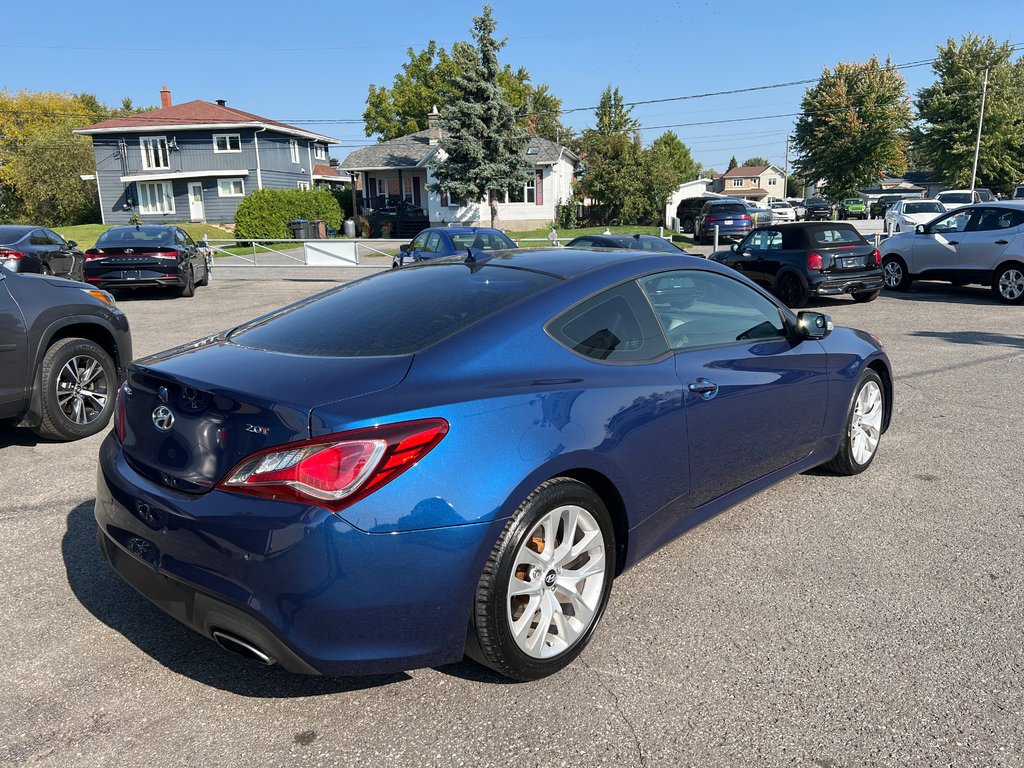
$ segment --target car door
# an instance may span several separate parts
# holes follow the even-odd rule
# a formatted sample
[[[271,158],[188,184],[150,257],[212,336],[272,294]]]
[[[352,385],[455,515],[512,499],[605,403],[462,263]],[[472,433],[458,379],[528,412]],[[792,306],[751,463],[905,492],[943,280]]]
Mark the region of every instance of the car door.
[[[0,269],[0,403],[7,403],[21,400],[25,394],[26,374],[28,363],[28,341],[24,318],[20,308],[9,291],[7,285],[8,278]]]
[[[55,275],[80,280],[83,255],[67,243],[61,236],[49,229],[42,229],[44,234],[52,246],[49,259],[51,269]]]
[[[691,269],[654,274],[640,280],[663,326],[674,356],[676,372],[682,383],[689,438],[690,470],[690,506],[692,510],[806,457],[821,438],[828,393],[827,355],[819,341],[793,339],[789,332],[784,312],[772,300],[740,280],[717,273]]]
[[[958,268],[966,272],[974,273],[970,277],[980,280],[986,279],[986,273],[1000,264],[1009,245],[1019,235],[1024,224],[1024,211],[1005,208],[987,207],[978,209],[978,215],[971,218],[966,231],[960,237],[956,249],[958,257]]]
[[[961,236],[966,230],[975,210],[969,207],[960,207],[926,225],[923,233],[914,235],[913,247],[909,252],[910,257],[908,266],[911,273],[927,278],[931,272],[947,273],[957,268],[959,260],[956,248],[959,244]]]
[[[440,233],[436,231],[431,231],[428,235],[424,244],[416,260],[436,258],[442,255],[442,239]]]

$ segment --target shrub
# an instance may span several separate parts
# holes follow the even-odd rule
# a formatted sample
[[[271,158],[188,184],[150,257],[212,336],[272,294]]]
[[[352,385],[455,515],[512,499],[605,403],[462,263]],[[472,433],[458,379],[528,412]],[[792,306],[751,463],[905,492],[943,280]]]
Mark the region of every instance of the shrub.
[[[288,222],[298,219],[326,221],[329,228],[338,229],[342,221],[341,208],[333,195],[325,189],[313,189],[309,190],[289,189],[280,190],[264,189],[253,192],[240,203],[235,215],[235,234],[240,239],[283,239],[293,236]]]

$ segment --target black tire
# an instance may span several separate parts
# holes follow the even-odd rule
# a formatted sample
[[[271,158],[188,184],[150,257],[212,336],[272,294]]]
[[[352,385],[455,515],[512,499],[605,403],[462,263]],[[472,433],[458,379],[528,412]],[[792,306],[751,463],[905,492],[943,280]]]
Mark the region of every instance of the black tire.
[[[903,292],[910,290],[912,282],[909,271],[905,262],[901,257],[894,255],[887,255],[883,260],[882,266],[883,270],[883,277],[886,289]]]
[[[209,261],[205,261],[204,264],[203,276],[202,280],[197,282],[196,285],[204,287],[209,285],[212,271],[212,267]]]
[[[873,301],[879,297],[881,290],[857,292],[851,294],[855,302],[862,303],[867,303]]]
[[[681,228],[684,233],[692,234],[695,230],[695,223],[694,219],[690,218],[685,218],[681,224]]]
[[[1024,303],[1024,265],[1014,262],[1009,262],[998,267],[993,274],[992,289],[998,299],[1004,303],[1014,305]]]
[[[779,276],[775,286],[774,293],[787,307],[794,308],[802,308],[807,302],[807,293],[799,278],[794,274],[790,272],[786,272]]]
[[[189,298],[194,297],[196,285],[194,273],[191,265],[188,270],[185,286],[184,284],[179,290],[179,297]]]
[[[41,420],[35,432],[44,438],[62,441],[76,440],[98,433],[108,425],[114,409],[118,384],[116,367],[110,355],[96,343],[83,338],[67,338],[56,341],[47,351],[41,363],[38,380],[40,386]],[[71,370],[61,376],[72,360],[82,361],[85,365],[71,364],[75,372],[88,371],[88,359],[100,366],[102,374],[97,373],[81,390],[85,394],[77,398],[81,403],[80,410],[73,405],[76,398],[69,386]],[[83,423],[71,417],[82,413]],[[99,408],[99,398],[104,400]],[[63,402],[68,411],[61,407]]]
[[[398,268],[400,266],[398,262],[399,261],[393,261],[391,268],[394,269]]]
[[[534,680],[553,674],[568,665],[583,651],[601,620],[610,594],[616,566],[616,550],[613,524],[609,512],[599,496],[589,487],[575,480],[562,477],[546,481],[533,491],[509,520],[488,558],[476,590],[467,653],[474,659],[501,674],[517,680]],[[582,507],[599,527],[603,540],[603,581],[589,623],[566,649],[548,658],[538,658],[530,655],[517,645],[510,624],[511,601],[517,599],[507,594],[518,555],[529,545],[537,540],[538,523],[547,514],[567,505]],[[538,584],[538,590],[554,595],[557,591],[547,580],[556,578],[554,566]],[[535,577],[514,576],[529,584]],[[541,539],[539,553],[543,553],[548,545]],[[547,630],[540,639],[546,647]],[[562,523],[557,530],[563,532]]]
[[[841,442],[836,456],[823,466],[828,470],[840,475],[848,476],[861,473],[869,467],[877,454],[877,445],[866,460],[862,462],[858,461],[854,447],[854,428],[858,418],[856,411],[858,400],[863,389],[870,383],[877,387],[881,397],[879,405],[881,416],[881,425],[884,425],[885,411],[885,388],[879,375],[873,369],[866,369],[862,375],[855,390],[848,409],[848,414],[841,437]],[[878,437],[880,443],[881,429],[880,425]]]
[[[54,274],[49,266],[45,263],[43,263],[40,270],[40,274],[47,276],[52,276]]]

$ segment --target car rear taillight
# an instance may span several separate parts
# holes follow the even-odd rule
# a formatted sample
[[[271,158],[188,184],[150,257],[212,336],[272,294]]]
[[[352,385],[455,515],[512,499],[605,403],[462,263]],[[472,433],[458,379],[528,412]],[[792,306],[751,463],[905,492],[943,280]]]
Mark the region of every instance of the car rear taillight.
[[[810,270],[822,270],[823,266],[823,260],[821,254],[814,252],[810,252],[807,256],[807,268]]]
[[[89,261],[103,259],[108,255],[101,252],[94,251],[90,249],[84,253],[84,260]]]
[[[0,260],[20,260],[24,258],[24,253],[14,250],[0,249]]]
[[[380,426],[278,446],[252,454],[233,468],[218,485],[221,490],[271,498],[297,500],[315,504],[337,511],[372,493],[413,466],[435,447],[448,432],[448,423],[442,419],[428,419]]]
[[[882,259],[879,249],[873,249],[871,256],[872,262],[875,267],[880,267]]]
[[[159,259],[177,260],[179,256],[179,252],[175,250],[163,251],[154,252],[144,255]]]
[[[740,221],[750,221],[751,219],[750,215],[746,214],[742,214],[736,217],[736,219]]]
[[[114,420],[114,429],[117,440],[123,443],[125,435],[125,413],[127,381],[119,387],[115,401]]]

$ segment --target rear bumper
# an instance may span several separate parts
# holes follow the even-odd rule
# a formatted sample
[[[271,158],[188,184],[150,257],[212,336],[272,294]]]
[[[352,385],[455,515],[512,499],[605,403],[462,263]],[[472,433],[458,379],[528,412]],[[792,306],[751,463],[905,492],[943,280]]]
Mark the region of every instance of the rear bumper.
[[[174,618],[210,639],[218,628],[252,644],[292,672],[328,675],[377,674],[453,662],[462,659],[472,600],[483,564],[505,521],[392,533],[366,534],[325,509],[295,503],[252,498],[215,490],[200,496],[178,492],[148,480],[129,467],[115,438],[110,434],[101,446],[95,510],[101,548],[115,571],[137,591]]]
[[[85,280],[89,285],[104,289],[113,288],[158,288],[162,287],[179,288],[186,284],[186,280],[179,275],[167,275],[158,277],[127,278],[121,277],[92,277],[86,276]]]
[[[833,278],[810,285],[810,291],[814,294],[823,296],[865,292],[883,289],[884,280],[880,273],[878,275],[864,276],[848,276],[841,278]]]

